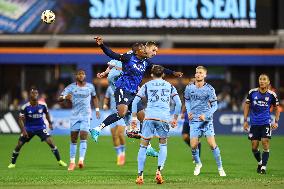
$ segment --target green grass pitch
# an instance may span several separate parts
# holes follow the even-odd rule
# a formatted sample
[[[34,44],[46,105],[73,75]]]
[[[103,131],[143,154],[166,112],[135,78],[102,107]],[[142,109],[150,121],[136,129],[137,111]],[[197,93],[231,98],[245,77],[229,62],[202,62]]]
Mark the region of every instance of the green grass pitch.
[[[223,178],[219,177],[213,156],[203,137],[202,142],[202,151],[201,156],[203,163],[200,176],[193,176],[194,165],[191,158],[191,153],[189,149],[183,142],[181,137],[170,137],[168,143],[168,156],[165,168],[163,172],[165,184],[157,186],[154,179],[157,162],[155,158],[147,157],[144,174],[145,184],[142,186],[136,186],[135,182],[137,171],[137,155],[139,144],[139,140],[131,139],[127,139],[126,165],[122,167],[116,166],[116,162],[115,152],[112,145],[111,137],[100,137],[98,143],[88,140],[88,149],[85,162],[85,168],[82,170],[77,169],[73,172],[68,172],[67,168],[59,167],[47,144],[40,142],[39,138],[35,137],[31,142],[23,147],[18,159],[15,170],[6,168],[10,162],[10,157],[13,149],[16,144],[18,137],[17,135],[2,135],[0,138],[0,188],[10,189],[15,188],[37,189],[50,188],[57,189],[84,188],[120,188],[124,189],[129,188],[200,188],[204,189],[219,188],[239,188],[243,189],[266,188],[284,188],[284,137],[274,136],[271,141],[270,154],[268,165],[267,175],[260,175],[256,173],[256,162],[251,153],[250,143],[245,136],[217,136],[217,142],[221,150],[222,158],[227,177]],[[69,136],[55,136],[54,140],[59,149],[63,160],[68,162],[69,156]],[[152,142],[153,147],[157,148],[157,139]]]

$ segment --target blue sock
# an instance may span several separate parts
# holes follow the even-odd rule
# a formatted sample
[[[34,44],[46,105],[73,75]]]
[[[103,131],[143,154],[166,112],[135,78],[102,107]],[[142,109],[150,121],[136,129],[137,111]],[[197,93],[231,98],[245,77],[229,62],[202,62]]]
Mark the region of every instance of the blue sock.
[[[77,143],[70,143],[70,158],[71,162],[74,161],[73,163],[75,163],[76,152],[77,150]]]
[[[121,150],[120,146],[115,146],[114,148],[118,157],[119,154],[120,156]]]
[[[252,150],[252,152],[254,156],[258,163],[259,162],[261,161],[261,154],[259,150],[259,149],[255,150]]]
[[[125,155],[125,149],[126,149],[125,145],[121,145],[119,146],[120,148],[121,153],[124,153]]]
[[[144,146],[140,144],[140,149],[139,149],[137,161],[138,161],[138,173],[139,175],[142,171],[143,172],[146,159],[146,154],[147,146]]]
[[[216,146],[215,149],[212,150],[216,163],[218,167],[218,169],[221,169],[222,167],[222,162],[221,157],[220,150],[218,146]]]
[[[158,168],[159,166],[162,170],[163,169],[167,156],[167,143],[163,144],[159,144],[159,148],[160,148],[158,156]]]
[[[87,141],[85,140],[81,140],[80,143],[80,158],[78,159],[83,160],[85,159],[85,156],[87,148]]]
[[[192,155],[196,164],[202,163],[201,162],[199,155],[199,149],[198,148],[196,149],[192,149]]]
[[[262,166],[266,166],[269,158],[269,150],[265,151],[263,151],[262,156]]]
[[[103,127],[103,128],[111,124],[116,122],[117,121],[121,119],[117,113],[116,113],[109,115],[102,123],[101,125],[104,124]]]

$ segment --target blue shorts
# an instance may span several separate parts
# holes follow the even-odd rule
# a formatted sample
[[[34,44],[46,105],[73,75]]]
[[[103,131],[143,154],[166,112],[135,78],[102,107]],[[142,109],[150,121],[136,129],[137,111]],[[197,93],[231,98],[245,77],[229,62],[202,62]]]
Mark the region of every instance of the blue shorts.
[[[123,104],[128,106],[128,110],[131,111],[132,109],[132,103],[136,95],[137,94],[133,93],[123,90],[125,89],[116,88],[114,93],[116,104],[117,107],[118,105]],[[142,101],[139,101],[139,102],[137,106],[137,112],[138,112],[144,109]]]
[[[144,120],[143,123],[142,132],[141,137],[145,139],[150,139],[156,136],[156,137],[163,138],[167,138],[168,136],[169,128],[169,124],[164,122],[153,120]]]
[[[19,139],[20,141],[24,143],[27,142],[29,142],[36,134],[41,140],[42,141],[46,141],[47,138],[51,136],[50,135],[45,127],[44,129],[42,129],[34,131],[27,131],[28,137],[29,138],[24,137],[21,133],[21,135]]]
[[[199,138],[204,135],[206,137],[213,136],[215,135],[214,130],[213,123],[212,121],[206,122],[196,121],[194,121],[190,123],[190,138]]]
[[[117,126],[126,126],[124,119],[123,118],[109,125],[110,128],[115,128]]]
[[[86,119],[78,120],[74,121],[74,120],[70,122],[71,126],[70,124],[70,130],[73,131],[85,131],[89,132],[90,126],[90,122],[92,121],[88,118]]]

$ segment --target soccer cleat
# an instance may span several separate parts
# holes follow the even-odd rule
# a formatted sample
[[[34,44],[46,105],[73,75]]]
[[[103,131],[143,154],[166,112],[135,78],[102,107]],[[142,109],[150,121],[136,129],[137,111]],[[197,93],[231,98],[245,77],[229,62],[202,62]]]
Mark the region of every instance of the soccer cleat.
[[[157,184],[163,184],[164,181],[160,171],[158,169],[156,172],[156,177],[155,177]]]
[[[84,162],[81,160],[79,160],[78,165],[79,168],[82,169],[84,168]]]
[[[151,147],[148,147],[146,151],[146,154],[147,156],[158,157],[158,155],[159,153],[155,151],[155,149]]]
[[[96,142],[98,142],[98,138],[100,134],[101,130],[99,127],[95,127],[95,128],[89,130],[91,134],[92,139]]]
[[[17,165],[10,163],[12,164],[9,164],[8,168],[11,169],[11,168],[15,168],[16,166]]]
[[[124,154],[120,154],[117,158],[117,165],[120,165],[121,166],[125,164],[125,155]]]
[[[70,163],[68,169],[68,171],[74,171],[75,167],[76,167],[75,163]]]
[[[194,175],[197,176],[200,174],[200,171],[202,167],[202,165],[203,164],[200,163],[196,164],[194,172]]]
[[[257,173],[261,173],[261,169],[262,165],[258,165],[257,168]]]
[[[136,180],[136,184],[140,185],[144,184],[144,181],[143,176],[138,176]]]
[[[266,174],[266,169],[262,168],[261,167],[260,174]]]
[[[218,170],[219,174],[219,176],[224,177],[226,177],[226,174],[223,168],[222,168]]]
[[[64,161],[60,160],[58,162],[59,166],[67,167],[67,165]]]

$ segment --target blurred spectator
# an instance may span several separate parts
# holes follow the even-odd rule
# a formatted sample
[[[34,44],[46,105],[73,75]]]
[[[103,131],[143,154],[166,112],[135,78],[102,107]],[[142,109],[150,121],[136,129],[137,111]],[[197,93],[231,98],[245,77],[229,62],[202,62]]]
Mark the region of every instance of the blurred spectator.
[[[9,110],[12,111],[20,110],[19,99],[15,98],[14,100],[13,98],[13,102],[9,105]]]

